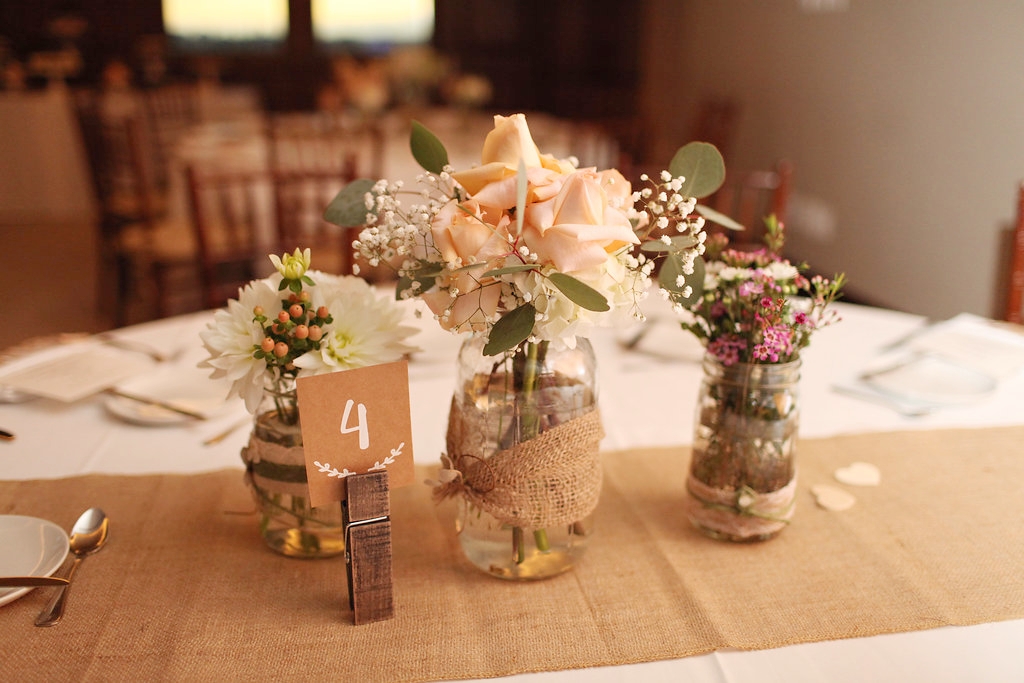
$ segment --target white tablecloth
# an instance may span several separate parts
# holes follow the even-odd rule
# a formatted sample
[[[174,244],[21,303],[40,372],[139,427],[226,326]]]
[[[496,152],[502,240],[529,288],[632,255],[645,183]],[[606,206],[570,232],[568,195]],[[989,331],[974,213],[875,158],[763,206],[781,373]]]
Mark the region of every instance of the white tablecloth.
[[[513,680],[602,681],[1024,681],[1024,660],[1017,651],[1024,640],[1024,619],[969,627],[955,627],[750,652],[731,651],[649,664],[515,676]],[[246,414],[237,398],[218,418],[165,427],[149,427],[122,423],[105,409],[103,396],[70,404],[42,399],[0,405],[0,427],[17,433],[14,442],[0,442],[0,478],[11,480],[55,478],[90,473],[126,474],[198,472],[242,467],[238,452],[247,439]],[[924,324],[921,317],[857,306],[839,305],[843,321],[818,333],[803,354],[801,436],[807,438],[853,433],[964,427],[977,428],[1024,423],[1024,377],[1020,373],[1001,382],[993,394],[977,404],[938,410],[928,415],[908,418],[887,407],[838,394],[830,387]],[[695,399],[701,374],[701,348],[665,318],[660,318],[639,347],[648,352],[624,351],[619,342],[632,334],[631,330],[606,330],[591,337],[598,359],[602,411],[607,435],[601,447],[607,450],[691,443]],[[453,368],[460,339],[441,331],[426,314],[418,323],[424,331],[413,340],[424,349],[409,364],[415,459],[423,464],[436,463],[443,446],[449,396],[454,388]],[[185,372],[197,372],[193,366],[204,356],[197,336],[212,314],[204,312],[120,330],[119,336],[180,354],[174,362]],[[203,439],[234,425],[240,425],[228,438],[213,446],[202,446]],[[408,303],[411,321],[416,304]]]

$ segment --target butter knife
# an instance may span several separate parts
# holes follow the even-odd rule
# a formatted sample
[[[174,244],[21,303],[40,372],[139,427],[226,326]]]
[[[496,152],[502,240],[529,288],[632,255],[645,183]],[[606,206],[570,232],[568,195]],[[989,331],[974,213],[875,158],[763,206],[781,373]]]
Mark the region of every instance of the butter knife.
[[[68,580],[60,577],[44,576],[21,576],[19,577],[0,577],[0,587],[28,587],[49,586],[66,585]]]

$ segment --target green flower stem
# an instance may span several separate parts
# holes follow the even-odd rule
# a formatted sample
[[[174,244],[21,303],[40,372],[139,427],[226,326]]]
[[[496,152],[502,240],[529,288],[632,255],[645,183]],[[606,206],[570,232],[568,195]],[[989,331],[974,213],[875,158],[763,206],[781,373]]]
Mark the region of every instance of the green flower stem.
[[[270,393],[273,399],[278,419],[284,424],[293,425],[298,424],[299,416],[296,393],[294,387],[294,377],[287,375],[276,375],[273,379],[273,388],[266,389],[266,393]]]
[[[539,416],[534,396],[536,385],[537,372],[538,344],[528,341],[526,349],[526,361],[524,367],[522,385],[523,404],[521,413],[522,427],[521,432],[523,441],[535,438],[539,433]]]
[[[545,347],[545,352],[548,341],[538,343],[526,342],[526,357],[523,370],[522,387],[523,404],[521,410],[521,439],[525,441],[537,437],[540,432],[540,416],[535,397],[539,357],[542,343]],[[513,530],[513,543],[518,565],[525,561],[525,549],[523,541],[523,529],[516,526]],[[545,529],[535,529],[533,533],[535,546],[541,552],[548,552],[550,548],[549,540]]]

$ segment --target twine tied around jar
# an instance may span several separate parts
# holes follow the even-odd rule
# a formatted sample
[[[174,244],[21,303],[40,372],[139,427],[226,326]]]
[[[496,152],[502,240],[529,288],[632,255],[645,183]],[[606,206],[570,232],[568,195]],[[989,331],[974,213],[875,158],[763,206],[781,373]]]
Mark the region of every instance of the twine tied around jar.
[[[692,516],[700,519],[701,523],[715,531],[740,538],[748,538],[776,531],[789,524],[794,514],[795,492],[797,478],[795,474],[783,488],[769,492],[758,492],[747,486],[736,489],[723,489],[710,487],[691,474],[686,485],[691,495],[687,502]]]
[[[257,495],[266,499],[270,493],[304,497],[309,496],[303,446],[285,446],[261,439],[253,435],[241,452],[241,456],[246,465],[247,477]]]
[[[469,424],[459,411],[453,410],[448,425],[446,467],[432,493],[436,502],[458,494],[503,523],[516,527],[538,529],[571,524],[582,519],[596,508],[600,494],[602,475],[598,445],[604,434],[599,411],[594,410],[543,431],[537,436],[503,450],[485,459],[482,454],[469,452],[470,437],[477,425]]]

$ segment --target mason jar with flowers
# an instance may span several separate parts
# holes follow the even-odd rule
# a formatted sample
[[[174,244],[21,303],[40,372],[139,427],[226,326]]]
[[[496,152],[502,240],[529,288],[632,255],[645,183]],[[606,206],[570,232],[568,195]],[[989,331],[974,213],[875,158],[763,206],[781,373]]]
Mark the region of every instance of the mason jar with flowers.
[[[417,330],[401,324],[404,313],[396,303],[380,296],[360,277],[334,275],[310,270],[311,251],[295,249],[295,253],[269,257],[277,272],[247,285],[218,312],[200,336],[210,356],[200,364],[213,370],[212,377],[232,380],[230,395],[239,395],[254,418],[253,432],[241,456],[246,465],[246,478],[258,507],[260,533],[271,549],[291,557],[329,557],[345,552],[340,506],[312,508],[309,503],[296,379],[302,377],[396,361],[415,348],[404,343]]]
[[[355,246],[369,265],[396,264],[399,298],[422,298],[442,329],[467,334],[458,357],[456,384],[449,414],[446,450],[434,492],[437,501],[455,497],[460,506],[456,530],[465,555],[475,566],[497,577],[522,580],[542,578],[566,571],[580,558],[590,536],[602,480],[599,446],[603,433],[599,414],[596,362],[587,337],[592,329],[641,316],[639,304],[646,294],[654,262],[636,249],[651,224],[650,216],[636,211],[630,183],[616,169],[579,168],[576,161],[542,153],[533,141],[525,115],[496,116],[493,130],[484,138],[480,165],[456,172],[449,164],[445,147],[433,134],[414,122],[411,143],[413,154],[426,172],[417,179],[424,187],[417,202],[405,208],[400,199],[402,183],[358,181],[341,192],[324,215],[340,225],[366,225]],[[692,234],[682,251],[693,250],[698,241]]]
[[[766,219],[765,246],[754,250],[731,249],[725,234],[711,235],[705,242],[706,253],[694,262],[694,276],[685,290],[665,290],[683,319],[682,328],[694,334],[705,345],[704,374],[696,409],[695,430],[685,506],[690,522],[708,536],[731,541],[753,541],[773,538],[789,524],[794,513],[797,470],[795,458],[799,424],[800,350],[808,345],[813,332],[839,319],[830,305],[840,293],[845,277],[840,275],[831,280],[818,276],[808,278],[781,254],[784,241],[783,225],[772,215]]]

